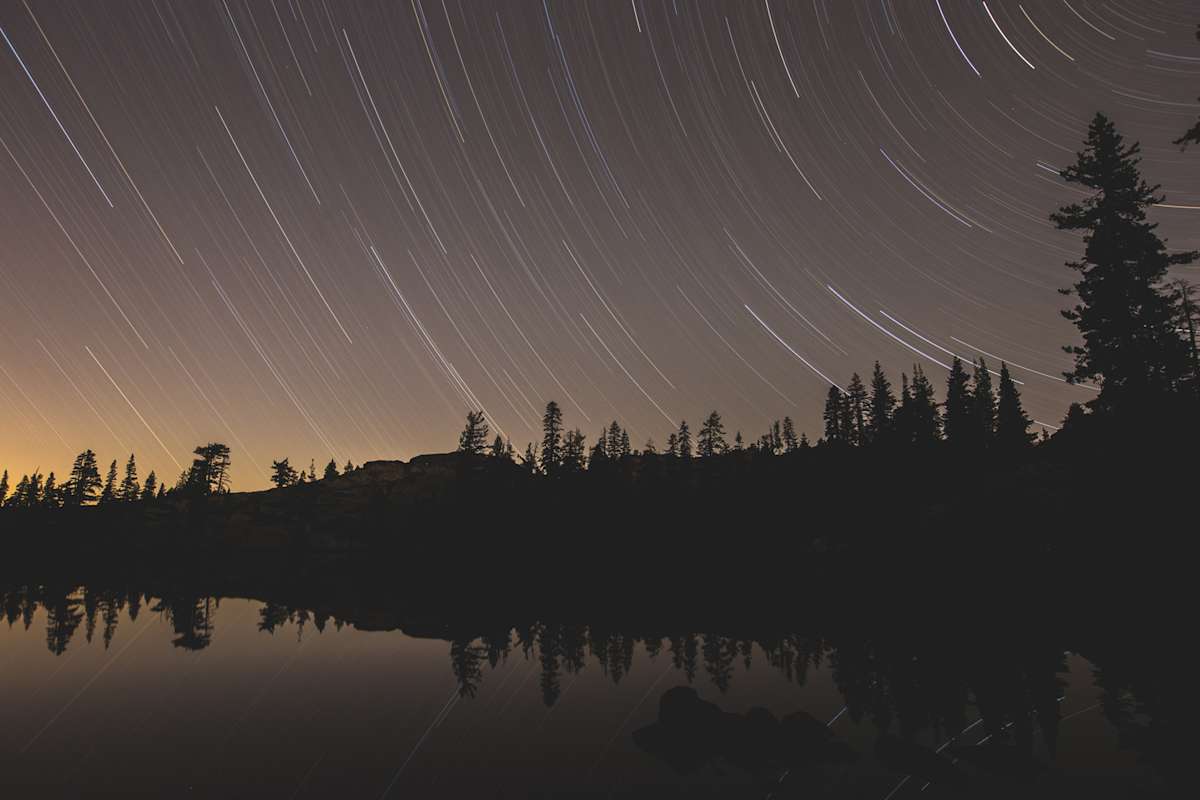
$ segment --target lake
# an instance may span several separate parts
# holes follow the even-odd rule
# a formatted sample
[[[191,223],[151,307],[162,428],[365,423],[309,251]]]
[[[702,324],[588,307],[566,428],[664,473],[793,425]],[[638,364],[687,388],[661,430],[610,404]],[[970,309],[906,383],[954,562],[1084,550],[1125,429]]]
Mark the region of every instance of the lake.
[[[1,587],[6,619],[0,637],[0,796],[16,798],[131,797],[764,797],[1069,796],[1112,797],[1165,795],[1184,742],[1170,716],[1171,699],[1149,656],[1116,639],[1076,653],[1068,638],[1038,630],[954,631],[913,624],[913,630],[820,630],[820,618],[810,610],[794,631],[751,625],[627,627],[553,621],[551,602],[545,616],[472,625],[468,619],[395,622],[395,609],[360,608],[345,614],[243,598],[140,592],[123,587],[8,583]]]

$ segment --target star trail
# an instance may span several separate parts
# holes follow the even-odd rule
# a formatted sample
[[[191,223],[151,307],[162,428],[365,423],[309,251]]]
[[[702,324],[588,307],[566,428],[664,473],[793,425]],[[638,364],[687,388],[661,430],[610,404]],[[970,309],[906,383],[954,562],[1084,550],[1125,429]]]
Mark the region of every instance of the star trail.
[[[918,361],[940,389],[952,356],[1008,361],[1031,416],[1050,426],[1095,390],[1061,381],[1075,329],[1058,315],[1080,240],[1051,226],[1049,212],[1079,195],[1055,174],[1078,150],[1091,115],[1101,110],[1144,149],[1143,172],[1168,197],[1153,216],[1172,251],[1200,248],[1200,154],[1172,146],[1200,110],[1200,7],[1189,0],[742,0],[736,1],[228,0],[79,3],[0,1],[0,464],[12,473],[66,471],[75,453],[91,446],[104,464],[136,451],[140,468],[173,480],[197,443],[230,443],[235,489],[265,488],[271,458],[345,463],[453,449],[466,411],[478,409],[519,448],[539,437],[541,407],[552,398],[587,435],[616,418],[639,446],[715,409],[750,440],[786,414],[816,439],[825,391],[880,361],[895,381]]]

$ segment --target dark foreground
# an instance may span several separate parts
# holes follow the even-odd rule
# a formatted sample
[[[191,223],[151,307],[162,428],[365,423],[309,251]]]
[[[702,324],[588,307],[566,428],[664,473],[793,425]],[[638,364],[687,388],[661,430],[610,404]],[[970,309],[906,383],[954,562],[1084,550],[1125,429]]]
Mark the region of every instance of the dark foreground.
[[[313,555],[220,561],[80,560],[62,556],[4,564],[0,581],[6,625],[0,628],[1,785],[13,797],[625,797],[1169,797],[1183,776],[1187,732],[1180,706],[1192,684],[1184,681],[1179,610],[1118,567],[1102,581],[1060,563],[1036,564],[997,583],[995,570],[939,575],[829,556],[797,569],[789,585],[728,592],[720,575],[664,574],[655,586],[633,585],[620,575],[565,591],[564,575],[509,574],[509,592],[484,591],[468,581],[421,580],[419,566]]]
[[[1192,736],[1184,726],[1184,643],[1191,629],[1187,547],[1194,528],[1194,478],[1159,450],[1093,446],[1043,449],[1017,463],[926,453],[812,452],[758,462],[737,457],[681,464],[631,460],[611,472],[555,481],[532,478],[510,463],[451,454],[372,464],[333,479],[280,490],[39,513],[5,510],[0,585],[7,626],[0,627],[0,795],[19,797],[714,797],[1147,797],[1176,795]]]

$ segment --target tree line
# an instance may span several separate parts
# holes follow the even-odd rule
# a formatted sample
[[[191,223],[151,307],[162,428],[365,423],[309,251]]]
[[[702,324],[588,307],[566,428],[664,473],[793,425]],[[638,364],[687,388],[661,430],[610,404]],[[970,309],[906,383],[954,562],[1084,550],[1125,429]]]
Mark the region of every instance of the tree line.
[[[986,451],[1014,456],[1032,445],[1036,437],[1030,430],[1033,423],[1022,406],[1020,394],[1006,364],[999,365],[998,391],[993,389],[992,371],[981,357],[969,371],[957,356],[951,364],[944,403],[937,403],[932,385],[919,365],[913,366],[913,377],[902,374],[899,398],[879,362],[875,363],[869,392],[856,372],[845,387],[830,386],[824,409],[824,434],[812,445],[804,432],[798,436],[791,417],[776,420],[754,441],[747,443],[739,430],[730,442],[720,413],[714,410],[704,420],[694,438],[687,419],[668,435],[661,453],[652,438],[639,450],[631,449],[629,434],[616,420],[600,430],[592,447],[586,447],[586,437],[580,429],[566,430],[559,404],[550,400],[543,415],[541,443],[528,443],[523,454],[515,457],[512,445],[497,435],[489,446],[490,427],[482,410],[469,412],[458,442],[458,452],[517,461],[530,472],[551,478],[596,469],[632,456],[659,456],[675,459],[704,459],[732,454],[781,455],[812,448],[871,447],[932,447],[942,442],[959,451]]]
[[[53,470],[44,476],[38,470],[21,476],[10,495],[10,479],[7,469],[0,476],[0,508],[37,508],[52,509],[155,501],[176,493],[198,496],[224,494],[230,491],[229,471],[231,460],[229,447],[221,443],[210,443],[195,448],[193,461],[190,467],[182,471],[174,486],[169,487],[151,470],[144,482],[139,481],[136,457],[131,453],[125,464],[123,476],[118,482],[118,462],[114,458],[102,480],[95,451],[87,449],[76,457],[66,480],[59,483]]]
[[[318,480],[315,461],[310,460],[309,468],[298,473],[290,463],[288,457],[272,462],[269,480],[277,489],[295,485],[314,482]],[[348,460],[340,473],[335,459],[331,458],[324,468],[320,480],[328,480],[353,471],[356,467]]]
[[[1061,178],[1090,192],[1084,199],[1061,207],[1049,216],[1058,229],[1082,232],[1083,258],[1066,263],[1079,279],[1059,292],[1075,301],[1060,313],[1077,327],[1082,342],[1062,347],[1073,358],[1072,368],[1062,374],[1069,384],[1084,383],[1098,388],[1096,399],[1069,407],[1062,429],[1073,434],[1099,420],[1108,434],[1140,429],[1147,417],[1173,421],[1194,419],[1200,397],[1200,316],[1193,285],[1169,278],[1170,267],[1194,263],[1200,252],[1169,252],[1145,212],[1166,199],[1139,174],[1140,144],[1128,144],[1104,114],[1096,113],[1075,163],[1060,171]],[[943,442],[956,452],[987,451],[1013,456],[1027,449],[1035,438],[1016,384],[1004,362],[997,373],[981,358],[967,366],[956,356],[950,366],[944,400],[939,403],[920,364],[902,376],[899,397],[877,361],[868,388],[856,372],[845,387],[830,386],[823,410],[824,432],[816,446],[841,447],[887,446],[932,447]],[[541,444],[529,443],[519,461],[531,471],[550,477],[573,473],[634,454],[617,421],[601,431],[589,453],[581,430],[565,430],[557,402],[546,405]],[[738,430],[730,446],[720,414],[713,410],[694,438],[686,419],[668,436],[663,456],[682,459],[705,458],[746,450],[762,454],[788,453],[811,447],[805,434],[798,437],[790,417],[777,422],[748,446]],[[483,454],[490,431],[483,413],[471,411],[459,441],[459,451]],[[489,448],[491,456],[513,458],[513,447],[498,436]],[[1174,143],[1179,145],[1200,142],[1200,122]],[[659,453],[651,439],[640,454]]]
[[[1097,397],[1083,405],[1071,405],[1061,432],[1096,437],[1129,431],[1143,436],[1145,419],[1193,422],[1200,397],[1200,316],[1193,285],[1169,278],[1170,267],[1194,263],[1200,252],[1169,252],[1145,211],[1166,199],[1139,174],[1140,144],[1127,144],[1108,117],[1097,113],[1075,162],[1060,172],[1061,178],[1090,192],[1083,199],[1061,207],[1049,216],[1058,229],[1082,232],[1084,255],[1066,265],[1079,275],[1075,284],[1059,291],[1074,302],[1061,312],[1080,332],[1080,342],[1063,347],[1074,361],[1064,379],[1098,387]],[[931,383],[919,365],[902,375],[899,396],[877,361],[868,387],[856,372],[845,387],[830,386],[823,412],[824,431],[816,448],[901,447],[930,448],[944,444],[956,453],[986,452],[1013,457],[1029,448],[1034,438],[1015,383],[1004,362],[997,373],[981,358],[968,365],[955,356],[949,370],[944,400],[938,403]],[[102,481],[93,450],[78,455],[66,480],[59,484],[54,473],[23,475],[11,492],[8,471],[0,477],[0,507],[50,508],[148,501],[178,491],[200,496],[228,493],[229,447],[217,442],[195,448],[193,463],[169,489],[152,472],[141,485],[132,453],[119,482],[116,459]],[[458,451],[517,461],[533,474],[553,477],[582,472],[636,455],[660,455],[653,439],[634,451],[628,432],[616,420],[600,431],[590,449],[580,428],[565,429],[561,407],[551,400],[542,418],[542,441],[528,444],[520,455],[499,435],[488,444],[490,429],[483,410],[470,412],[458,443]],[[686,419],[668,435],[661,455],[686,461],[744,451],[777,455],[813,447],[788,416],[774,423],[749,445],[738,430],[730,444],[720,413],[712,411],[694,436]],[[315,461],[298,474],[287,458],[271,463],[270,483],[280,488],[317,480]],[[1175,142],[1181,146],[1200,141],[1195,127]],[[324,480],[340,474],[332,459],[321,473]]]

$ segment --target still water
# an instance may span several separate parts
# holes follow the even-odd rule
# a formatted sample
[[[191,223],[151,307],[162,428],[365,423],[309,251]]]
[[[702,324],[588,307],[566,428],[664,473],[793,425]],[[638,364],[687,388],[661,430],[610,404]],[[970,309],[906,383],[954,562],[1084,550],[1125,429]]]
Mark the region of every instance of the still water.
[[[370,612],[345,622],[327,614],[234,597],[162,597],[73,586],[1,586],[6,622],[0,625],[0,798],[140,797],[262,798],[507,797],[818,797],[893,798],[943,796],[1143,797],[1168,794],[1171,729],[1138,692],[1156,696],[1160,688],[1123,662],[1109,669],[1044,637],[1008,638],[992,647],[945,637],[755,634],[693,629],[638,631],[544,622],[489,625],[484,631],[433,623],[397,627],[372,621]]]

